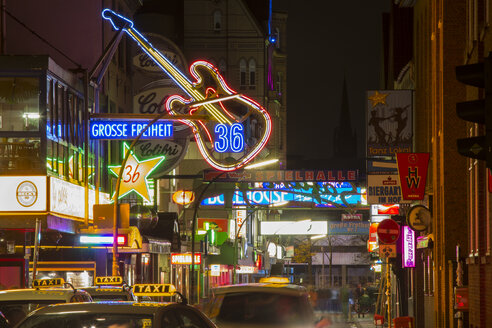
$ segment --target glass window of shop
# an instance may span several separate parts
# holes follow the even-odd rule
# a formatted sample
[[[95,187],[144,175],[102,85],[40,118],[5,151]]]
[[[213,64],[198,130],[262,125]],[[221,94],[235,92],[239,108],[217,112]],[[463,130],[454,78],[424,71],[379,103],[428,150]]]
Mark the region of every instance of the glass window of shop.
[[[83,125],[83,115],[84,105],[82,95],[78,93],[60,81],[52,77],[48,77],[47,82],[47,94],[46,115],[47,129],[46,127],[47,143],[47,167],[49,171],[65,179],[83,182],[83,148],[84,144]]]
[[[39,79],[36,77],[0,77],[0,131],[39,131],[39,120],[40,116],[39,109]]]
[[[40,147],[39,126],[40,114],[39,110],[40,98],[40,92],[39,77],[29,76],[12,76],[8,77],[2,76],[0,82],[0,170],[43,170],[43,164],[40,160]],[[27,133],[24,136],[22,132]]]

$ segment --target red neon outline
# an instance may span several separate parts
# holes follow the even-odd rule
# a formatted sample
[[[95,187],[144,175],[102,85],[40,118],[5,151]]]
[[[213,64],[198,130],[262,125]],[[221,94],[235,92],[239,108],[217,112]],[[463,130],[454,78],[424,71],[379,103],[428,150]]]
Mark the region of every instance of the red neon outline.
[[[213,146],[210,150],[206,147],[205,142],[200,134],[200,129],[195,122],[183,119],[178,121],[191,127],[199,150],[203,158],[213,167],[218,170],[225,171],[232,171],[244,166],[256,157],[257,154],[262,151],[271,137],[272,127],[271,118],[269,114],[260,104],[245,95],[241,95],[237,97],[246,104],[258,111],[259,114],[262,115],[265,122],[265,129],[263,137],[259,143],[244,157],[239,162],[234,165],[228,166],[224,166],[211,156],[210,152],[214,150]],[[203,66],[213,71],[216,75],[216,79],[224,91],[230,95],[238,94],[229,87],[215,66],[208,62],[203,60],[197,60],[190,67],[190,73],[195,79],[194,86],[199,85],[203,80],[197,72],[198,66]],[[178,94],[167,98],[165,105],[167,111],[172,115],[177,115],[171,105],[175,100],[183,104],[188,104],[194,100],[194,98],[187,100]],[[236,122],[240,122],[225,107],[219,100],[219,105],[223,112]],[[206,138],[213,144],[212,138],[210,132],[206,126],[202,121],[197,121],[206,133]],[[216,90],[210,87],[206,89],[206,92],[211,91],[216,94]],[[193,108],[189,110],[190,116],[199,108]]]

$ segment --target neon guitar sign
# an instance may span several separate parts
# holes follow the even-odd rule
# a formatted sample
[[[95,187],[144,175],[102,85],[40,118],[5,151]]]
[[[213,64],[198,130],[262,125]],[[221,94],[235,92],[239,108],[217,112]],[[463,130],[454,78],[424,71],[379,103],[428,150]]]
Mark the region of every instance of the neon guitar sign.
[[[170,96],[164,106],[170,115],[186,114],[206,115],[210,116],[210,121],[180,119],[180,121],[190,127],[202,156],[213,168],[224,171],[232,171],[242,167],[252,160],[265,146],[271,134],[272,124],[270,116],[264,108],[250,98],[237,93],[228,86],[216,67],[206,61],[196,61],[190,67],[190,73],[196,81],[192,82],[163,55],[148,42],[133,26],[133,22],[126,18],[106,8],[102,13],[103,18],[109,20],[117,31],[122,29],[135,40],[145,53],[151,57],[162,70],[171,77],[178,86],[188,95],[189,100],[177,95]],[[262,133],[254,145],[246,145],[244,139],[244,128],[242,123],[248,118],[252,120],[255,119],[262,128]],[[230,157],[223,159],[226,152],[235,153],[234,158]],[[213,133],[216,138],[212,138]]]

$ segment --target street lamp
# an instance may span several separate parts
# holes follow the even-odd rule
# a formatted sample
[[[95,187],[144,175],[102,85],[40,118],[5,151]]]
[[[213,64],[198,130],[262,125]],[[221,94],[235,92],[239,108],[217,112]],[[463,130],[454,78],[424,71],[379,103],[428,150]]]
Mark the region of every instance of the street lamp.
[[[271,159],[266,161],[250,164],[244,167],[244,169],[248,170],[251,169],[266,166],[272,164],[273,164],[279,161],[279,159]]]

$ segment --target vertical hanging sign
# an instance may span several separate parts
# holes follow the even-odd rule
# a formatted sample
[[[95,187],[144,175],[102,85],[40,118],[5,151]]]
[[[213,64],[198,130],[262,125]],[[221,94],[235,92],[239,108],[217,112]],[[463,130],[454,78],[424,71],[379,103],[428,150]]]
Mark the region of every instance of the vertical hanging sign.
[[[404,200],[422,200],[424,197],[428,165],[430,154],[428,153],[397,153],[397,162],[401,188],[402,192],[402,196]]]
[[[403,226],[403,230],[402,249],[403,249],[402,256],[402,265],[404,268],[411,267],[415,267],[415,232],[408,226]]]

